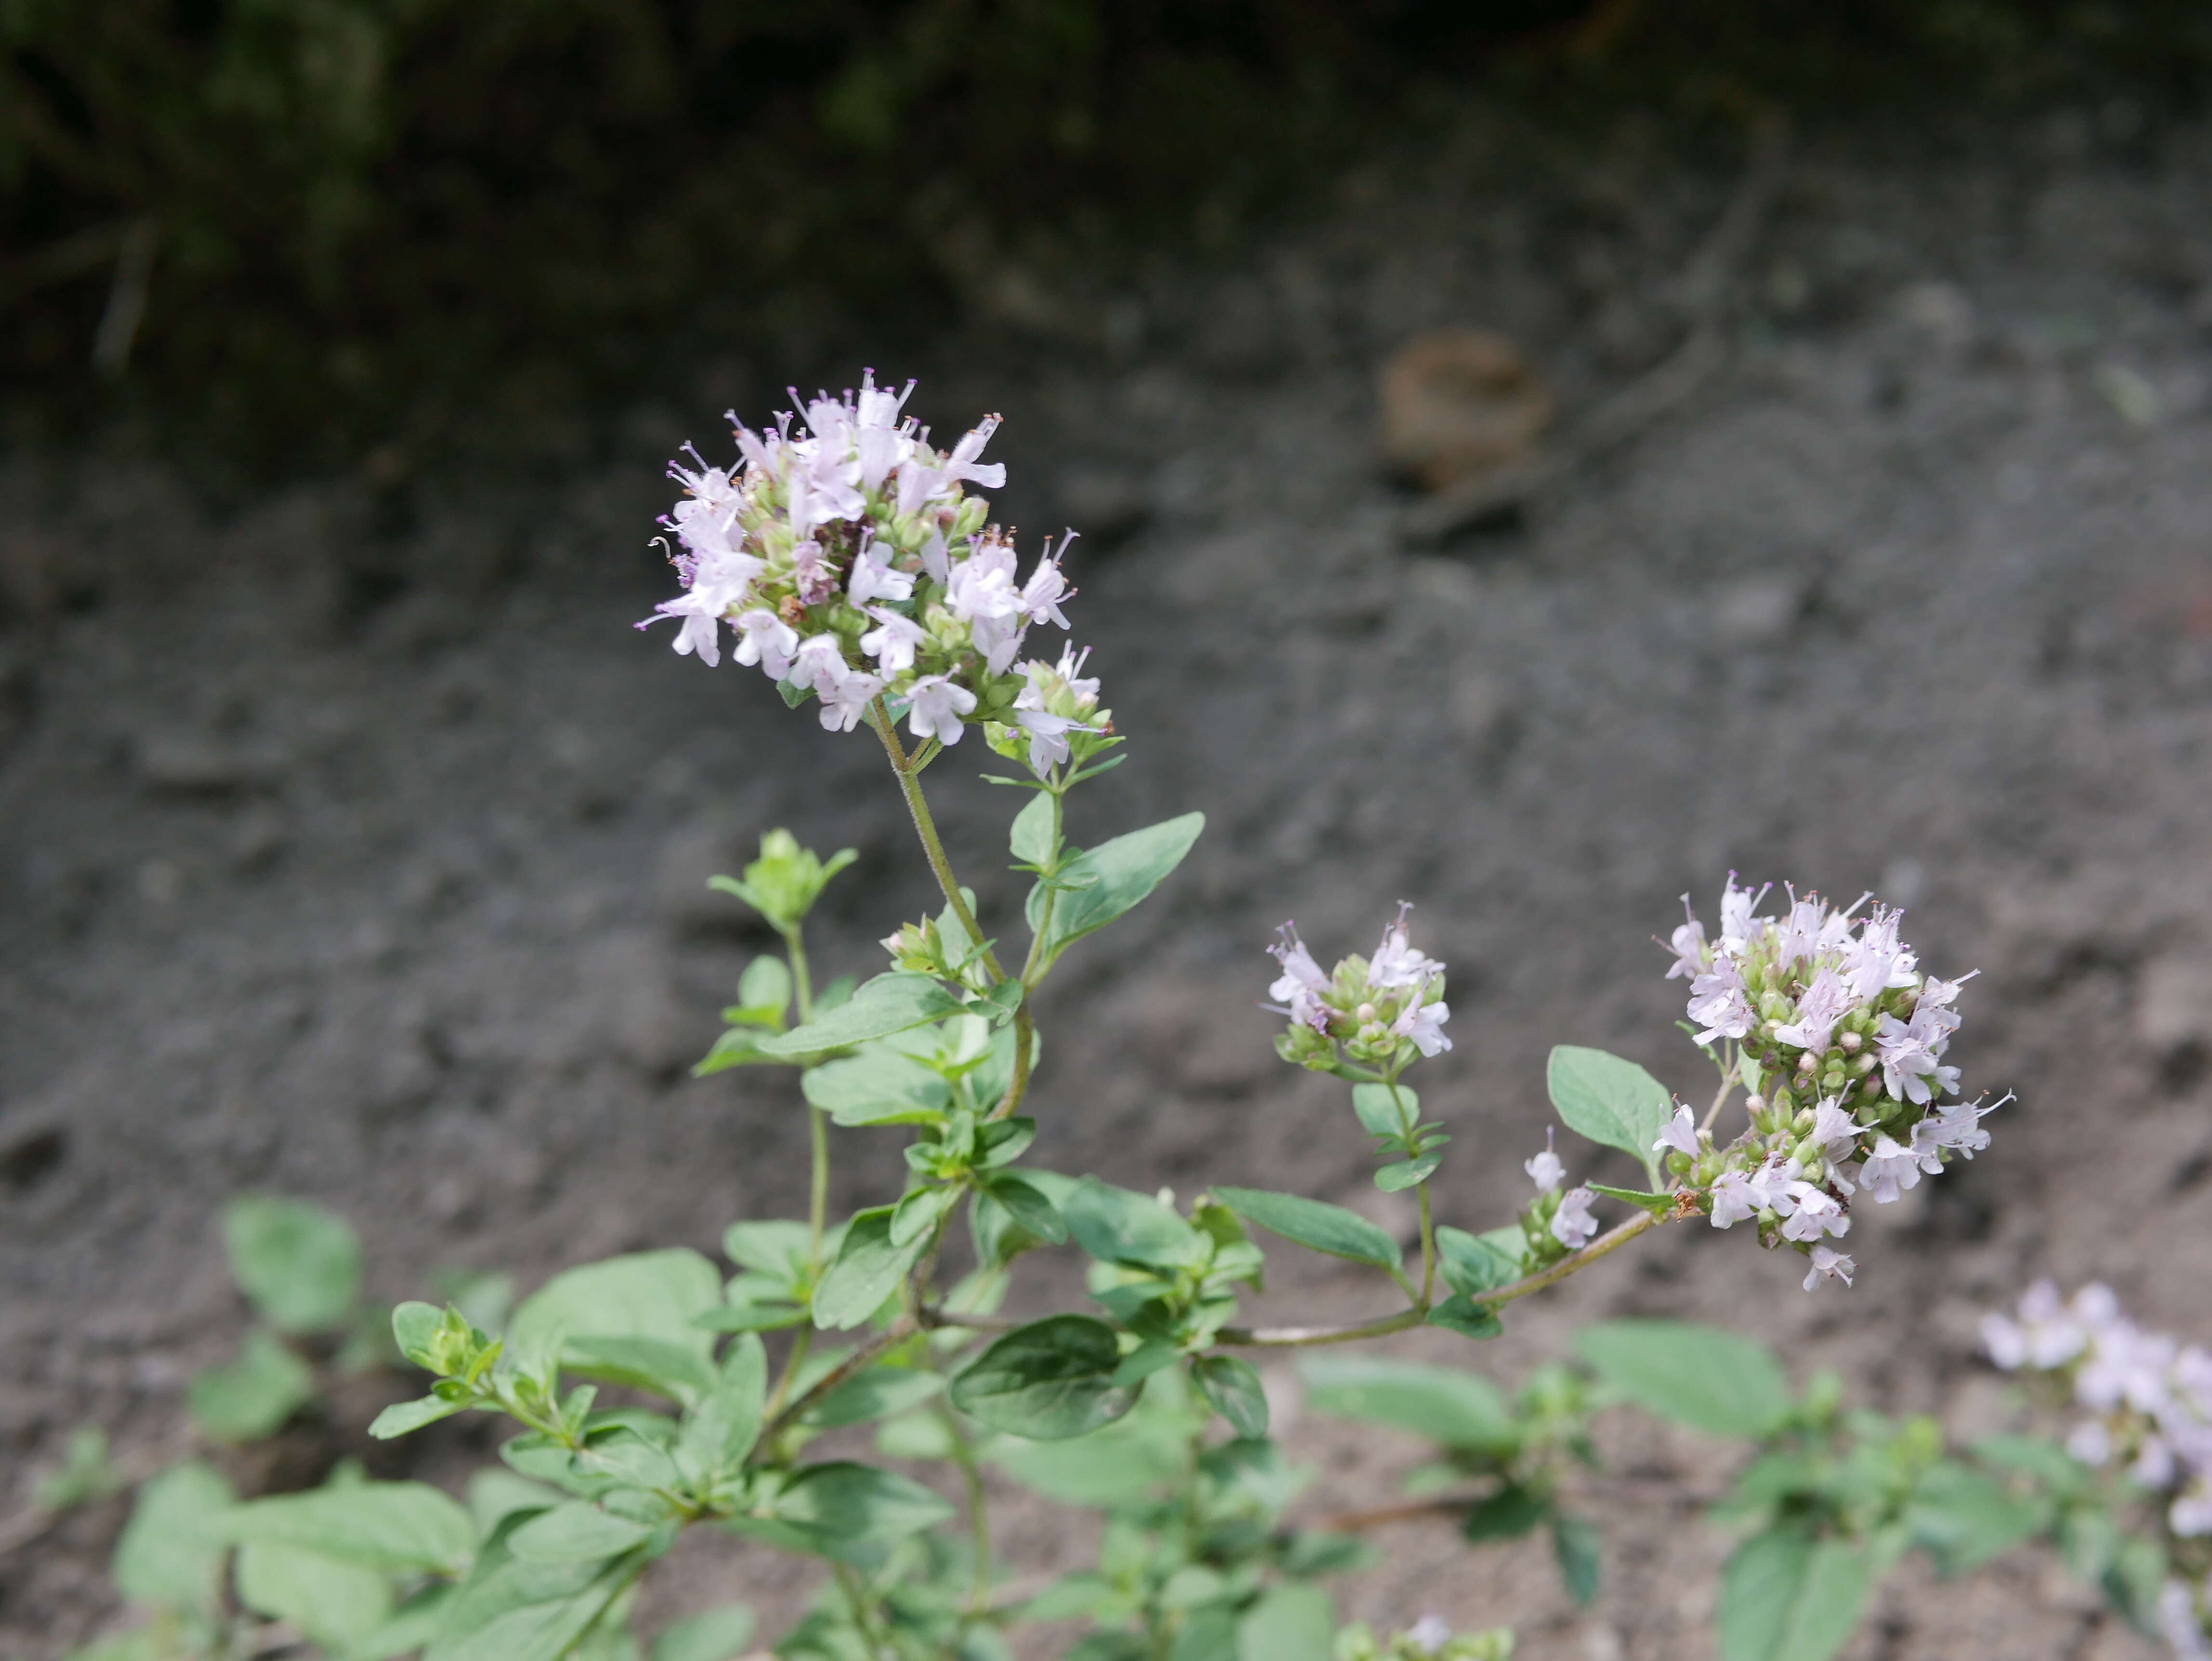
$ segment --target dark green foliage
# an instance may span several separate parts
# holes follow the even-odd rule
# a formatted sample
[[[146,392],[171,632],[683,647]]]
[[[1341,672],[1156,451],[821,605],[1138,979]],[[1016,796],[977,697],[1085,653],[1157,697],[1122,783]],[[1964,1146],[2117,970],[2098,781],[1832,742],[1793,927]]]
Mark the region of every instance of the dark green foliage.
[[[840,304],[936,325],[953,289],[980,289],[1012,249],[1073,267],[1153,233],[1219,229],[1297,189],[1320,163],[1370,147],[1377,122],[1482,93],[1524,98],[1543,110],[1712,102],[1714,87],[1747,88],[1802,108],[1963,91],[2012,99],[2193,92],[2212,58],[2212,28],[2191,0],[2079,6],[2064,0],[1864,0],[1826,8],[1753,0],[1619,7],[1581,0],[1285,7],[1245,0],[1108,4],[1105,0],[867,0],[836,7],[736,0],[544,0],[489,6],[455,0],[25,1],[0,14],[0,380],[19,390],[18,422],[100,410],[93,350],[135,226],[151,259],[125,385],[179,436],[283,470],[372,455],[376,475],[393,478],[452,447],[573,452],[584,411],[709,354],[769,350],[763,393],[822,347]]]

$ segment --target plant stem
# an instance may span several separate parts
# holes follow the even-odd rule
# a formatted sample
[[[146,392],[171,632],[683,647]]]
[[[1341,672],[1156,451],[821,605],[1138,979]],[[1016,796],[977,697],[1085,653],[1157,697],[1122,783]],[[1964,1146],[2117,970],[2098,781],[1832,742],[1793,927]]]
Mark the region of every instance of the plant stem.
[[[1417,1185],[1420,1238],[1423,1262],[1421,1290],[1419,1301],[1425,1308],[1432,1301],[1437,1262],[1430,1189],[1426,1181]]]
[[[951,911],[966,930],[972,946],[981,947],[984,939],[949,862],[912,763],[895,733],[879,697],[871,706],[872,721],[899,781],[914,824],[929,864]],[[996,983],[1006,977],[992,950],[982,948],[981,959]]]
[[[811,1169],[810,1184],[810,1235],[809,1263],[818,1277],[821,1266],[821,1248],[826,1228],[830,1153],[825,1113],[809,1104]],[[783,932],[793,984],[798,1022],[802,1025],[811,1024],[814,1013],[809,964],[799,926]]]
[[[822,1265],[822,1250],[826,1227],[830,1157],[826,1111],[809,1104],[811,1160],[809,1210],[810,1244],[809,1262],[817,1281]]]
[[[884,1652],[871,1601],[866,1594],[865,1584],[859,1572],[848,1565],[831,1560],[833,1574],[848,1604],[854,1625],[871,1657],[879,1661]]]
[[[1354,1342],[1400,1331],[1424,1323],[1426,1311],[1418,1306],[1376,1321],[1345,1327],[1290,1327],[1267,1329],[1222,1328],[1216,1342],[1245,1347],[1306,1347]],[[1479,1295],[1476,1303],[1493,1307],[1552,1286],[1595,1262],[1666,1220],[1641,1211],[1638,1215],[1545,1269],[1497,1290]]]
[[[871,704],[870,722],[878,733],[898,779],[912,819],[929,864],[952,913],[967,932],[971,946],[982,948],[981,960],[995,984],[1007,978],[994,952],[981,945],[985,938],[951,869],[922,790],[915,767],[896,734],[880,697]],[[1016,1037],[1013,1071],[1006,1096],[988,1117],[998,1120],[1012,1115],[1025,1093],[1030,1074],[1034,1029],[1025,997],[1012,1018]]]
[[[1432,1300],[1436,1264],[1436,1253],[1431,1198],[1426,1180],[1417,1184],[1422,1265],[1421,1287],[1417,1302],[1425,1310]],[[1416,1135],[1418,1118],[1407,1107],[1395,1081],[1395,1074],[1385,1080],[1399,1121],[1401,1140],[1408,1159],[1419,1158]]]
[[[809,1025],[812,1021],[813,1006],[809,964],[804,945],[802,928],[795,926],[782,933],[793,980],[799,1025]]]
[[[1418,1306],[1384,1317],[1349,1327],[1292,1327],[1266,1329],[1222,1328],[1217,1335],[1216,1342],[1242,1347],[1305,1347],[1354,1342],[1389,1335],[1424,1324],[1426,1311]]]
[[[1735,1082],[1735,1069],[1731,1068],[1723,1076],[1718,1090],[1699,1126],[1700,1130],[1711,1129]]]
[[[798,1373],[800,1366],[811,1348],[813,1333],[811,1327],[801,1327],[793,1338],[793,1344],[780,1377],[763,1409],[763,1417],[772,1421],[776,1418],[779,1408]]]
[[[1547,1268],[1495,1292],[1484,1293],[1477,1301],[1489,1306],[1513,1300],[1549,1287],[1592,1264],[1664,1220],[1650,1212],[1639,1211],[1638,1214],[1581,1249]]]
[[[987,1494],[972,1442],[961,1426],[958,1413],[948,1406],[939,1409],[963,1481],[974,1566],[968,1614],[972,1617],[982,1615],[989,1607],[993,1582],[993,1553]]]

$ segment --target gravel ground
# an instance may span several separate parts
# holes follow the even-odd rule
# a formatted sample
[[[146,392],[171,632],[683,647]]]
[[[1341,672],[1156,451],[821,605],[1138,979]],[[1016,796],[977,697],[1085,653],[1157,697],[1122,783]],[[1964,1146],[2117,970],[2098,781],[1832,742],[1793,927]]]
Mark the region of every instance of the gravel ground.
[[[1162,897],[1073,958],[1044,997],[1039,1162],[1137,1184],[1300,1187],[1404,1228],[1334,1088],[1273,1060],[1261,946],[1292,914],[1322,956],[1368,946],[1395,900],[1414,899],[1421,943],[1451,962],[1455,1050],[1425,1071],[1425,1100],[1456,1133],[1439,1188],[1445,1217],[1486,1227],[1519,1202],[1554,1042],[1615,1048],[1687,1093],[1701,1078],[1651,939],[1730,871],[1903,902],[1926,964],[1980,970],[1954,1054],[1973,1086],[2017,1090],[1986,1156],[1860,1221],[1857,1288],[1802,1294],[1797,1261],[1706,1230],[1670,1230],[1523,1313],[1477,1360],[1511,1381],[1600,1314],[1682,1312],[1765,1335],[1802,1372],[1837,1366],[1869,1404],[1988,1427],[2002,1394],[1971,1356],[1974,1317],[2039,1274],[2110,1280],[2143,1318],[2204,1335],[2212,1251],[2212,776],[2211,134],[2196,130],[2114,151],[2075,118],[1958,141],[1863,137],[1801,145],[1725,313],[1726,368],[1628,447],[1571,472],[1521,514],[1439,547],[1409,547],[1373,443],[1376,366],[1414,330],[1473,321],[1517,338],[1574,411],[1648,370],[1682,327],[1673,283],[1734,189],[1727,165],[1686,159],[1640,128],[1571,145],[1479,123],[1431,153],[1346,177],[1324,212],[1213,268],[1164,268],[1125,295],[981,295],[1028,332],[978,324],[925,374],[918,409],[943,429],[1003,409],[1011,520],[1080,528],[1076,614],[1133,758],[1077,815],[1079,841],[1198,806],[1210,831]],[[241,1329],[213,1225],[225,1196],[264,1188],[321,1200],[359,1226],[380,1297],[411,1296],[444,1266],[556,1267],[645,1244],[714,1245],[732,1218],[786,1213],[804,1123],[772,1080],[684,1077],[756,939],[702,883],[771,824],[863,856],[824,904],[820,959],[866,972],[875,934],[926,904],[925,878],[872,743],[823,735],[752,676],[707,671],[629,631],[663,585],[641,542],[665,492],[649,455],[711,430],[726,396],[630,418],[621,456],[557,478],[395,494],[317,484],[217,517],[160,471],[18,455],[0,479],[0,1446],[27,1474],[88,1419],[134,1450],[174,1437],[183,1380]],[[1516,1623],[1532,1658],[1703,1657],[1723,1537],[1643,1490],[1600,1494],[1612,1555],[1599,1608],[1575,1615],[1532,1550],[1468,1551],[1438,1528],[1388,1530],[1389,1566],[1340,1590],[1348,1614]],[[1853,1658],[2146,1654],[2043,1559],[2022,1553],[1941,1594],[1909,1570],[1884,1589]],[[121,1508],[88,1510],[0,1565],[0,1650],[43,1658],[112,1619],[98,1579]],[[1006,805],[957,752],[931,775],[957,862],[990,910],[1018,897],[998,850]],[[1334,1503],[1382,1498],[1419,1450],[1305,1417],[1289,1433]],[[732,1595],[790,1609],[786,1568],[702,1540],[679,1551],[653,1609]],[[1715,1449],[1620,1424],[1608,1433],[1622,1469],[1714,1488]],[[355,1451],[371,1399],[242,1472],[266,1482]],[[1270,1310],[1358,1311],[1374,1289],[1286,1262]],[[852,1135],[837,1182],[848,1202],[896,1183],[896,1141]],[[1021,1566],[1047,1567],[1080,1531],[1022,1512]],[[402,1455],[439,1478],[476,1454],[460,1434]],[[1405,1352],[1467,1357],[1435,1333]]]

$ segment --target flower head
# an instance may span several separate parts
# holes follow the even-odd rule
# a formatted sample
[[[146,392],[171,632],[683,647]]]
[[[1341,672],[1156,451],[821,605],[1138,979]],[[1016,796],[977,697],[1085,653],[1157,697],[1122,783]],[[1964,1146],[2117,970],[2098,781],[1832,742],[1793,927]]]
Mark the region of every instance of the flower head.
[[[1291,1019],[1292,1030],[1277,1045],[1286,1058],[1316,1068],[1334,1068],[1341,1058],[1395,1071],[1413,1055],[1433,1056],[1453,1047],[1443,1029],[1452,1013],[1444,997],[1444,964],[1413,946],[1408,935],[1409,904],[1402,904],[1372,959],[1347,956],[1325,974],[1288,924],[1281,932],[1281,943],[1268,948],[1284,970],[1269,991],[1275,1007]]]
[[[1012,549],[967,487],[1003,484],[1004,465],[981,459],[999,419],[989,416],[942,453],[906,410],[915,386],[878,387],[869,371],[856,391],[792,397],[792,411],[758,431],[731,419],[739,459],[727,468],[709,464],[688,445],[669,470],[684,492],[661,523],[683,593],[657,607],[652,621],[673,620],[678,652],[719,663],[725,623],[736,632],[735,660],[782,683],[787,697],[820,698],[823,726],[848,732],[862,719],[861,687],[909,706],[920,731],[951,744],[969,718],[1025,728],[1047,766],[1068,757],[1067,733],[1087,723],[1087,708],[1033,709],[1023,722],[1013,708],[1024,680],[1011,672],[1026,629],[1042,622],[1068,627],[1065,605],[1073,594],[1060,564],[1073,531],[1018,582]],[[1096,681],[1081,689],[1096,703]]]

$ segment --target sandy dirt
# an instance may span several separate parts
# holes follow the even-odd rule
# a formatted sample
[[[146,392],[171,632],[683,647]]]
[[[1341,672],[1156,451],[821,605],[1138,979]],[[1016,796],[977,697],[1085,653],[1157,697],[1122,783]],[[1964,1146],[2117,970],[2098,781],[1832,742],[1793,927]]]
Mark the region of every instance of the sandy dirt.
[[[1542,1057],[1559,1041],[1617,1049],[1686,1093],[1711,1089],[1651,940],[1729,872],[1902,902],[1927,965],[1980,971],[1955,1050],[1973,1089],[2015,1090],[1988,1154],[1858,1222],[1858,1287],[1802,1294],[1798,1260],[1707,1229],[1671,1229],[1516,1317],[1481,1351],[1437,1333],[1398,1346],[1516,1379],[1601,1314],[1680,1312],[1765,1336],[1803,1374],[1836,1366],[1868,1404],[1989,1428],[2003,1396],[1972,1354],[1974,1319],[2039,1274],[2109,1280],[2145,1320],[2212,1335],[2212,1135],[2205,1066],[2212,1008],[2212,133],[2114,151],[2074,117],[1966,141],[1801,143],[1727,311],[1728,366],[1634,443],[1572,472],[1516,520],[1415,548],[1374,457],[1376,367],[1413,330],[1468,321],[1505,331],[1582,409],[1661,362],[1682,328],[1669,287],[1735,189],[1726,155],[1687,161],[1633,130],[1604,143],[1547,147],[1483,126],[1418,161],[1349,177],[1314,220],[1215,270],[1167,269],[1112,303],[1044,307],[1027,336],[977,325],[922,373],[917,409],[942,429],[1003,410],[1011,520],[1079,528],[1076,617],[1132,758],[1075,816],[1079,841],[1200,807],[1211,828],[1170,889],[1073,956],[1043,997],[1037,1162],[1149,1188],[1224,1181],[1317,1193],[1410,1232],[1409,1209],[1376,1191],[1341,1090],[1273,1059],[1262,945],[1292,915],[1323,957],[1370,946],[1395,901],[1413,899],[1420,942],[1450,962],[1455,1051],[1423,1070],[1425,1103],[1456,1135],[1438,1184],[1443,1215],[1478,1229],[1505,1220],[1545,1123]],[[654,1244],[714,1250],[728,1220],[790,1213],[804,1120],[777,1078],[685,1078],[757,936],[702,883],[772,824],[862,855],[819,914],[825,969],[872,971],[875,937],[926,905],[926,877],[873,742],[823,734],[743,671],[708,672],[629,628],[665,586],[645,546],[667,447],[716,436],[721,400],[637,412],[617,454],[560,477],[392,496],[326,484],[216,516],[158,469],[18,455],[0,476],[0,1436],[15,1508],[78,1421],[106,1424],[126,1452],[174,1439],[189,1372],[225,1354],[244,1326],[215,1228],[227,1195],[274,1189],[334,1206],[364,1235],[377,1296],[415,1296],[445,1267],[510,1267],[529,1285],[566,1263]],[[1389,1566],[1339,1589],[1347,1615],[1516,1624],[1531,1661],[1705,1657],[1723,1536],[1644,1481],[1589,1495],[1609,1535],[1607,1591],[1589,1615],[1571,1610],[1538,1547],[1470,1552],[1439,1526],[1388,1530]],[[1853,1659],[2148,1654],[2034,1553],[1947,1588],[1907,1569],[1881,1591]],[[114,1619],[99,1577],[122,1506],[88,1510],[0,1565],[0,1650],[40,1661]],[[301,1481],[341,1452],[455,1481],[483,1439],[370,1450],[374,1389],[239,1468],[248,1482]],[[1000,916],[1020,892],[1000,852],[1006,806],[964,746],[930,775],[958,867]],[[1418,1448],[1302,1415],[1288,1440],[1322,1471],[1314,1508],[1386,1499]],[[752,1550],[698,1539],[678,1550],[650,1611],[740,1596],[787,1615],[799,1577]],[[1624,1421],[1607,1432],[1617,1471],[1716,1491],[1728,1451]],[[1358,1312],[1381,1292],[1284,1253],[1265,1312]],[[840,1142],[839,1199],[880,1197],[899,1180],[896,1140],[854,1133]],[[1022,1508],[1018,1569],[1048,1569],[1083,1533]],[[1066,1275],[1040,1268],[1015,1299],[1039,1310]],[[1573,1147],[1576,1171],[1622,1182],[1629,1169]]]

